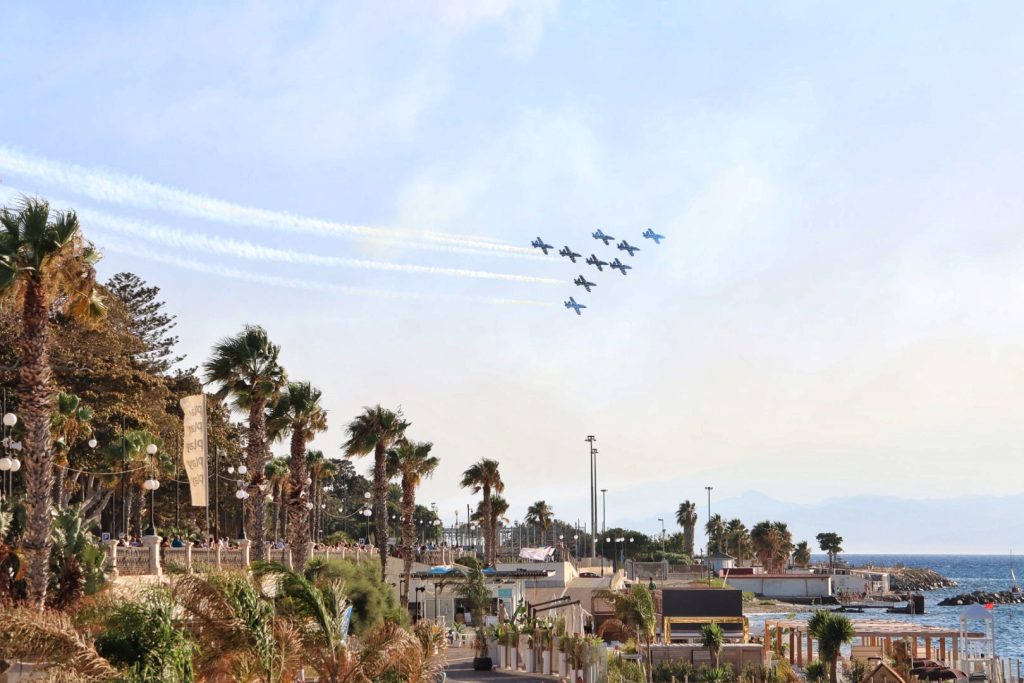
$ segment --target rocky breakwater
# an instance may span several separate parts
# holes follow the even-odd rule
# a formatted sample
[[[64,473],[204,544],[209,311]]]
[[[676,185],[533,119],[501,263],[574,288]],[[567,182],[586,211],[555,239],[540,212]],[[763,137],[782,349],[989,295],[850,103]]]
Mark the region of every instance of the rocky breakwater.
[[[891,592],[902,593],[916,592],[954,587],[958,585],[955,581],[946,577],[931,569],[919,568],[889,568],[889,587]]]
[[[973,591],[975,592],[955,596],[945,599],[938,603],[939,606],[960,606],[974,604],[1024,604],[1024,593],[1010,591],[1009,590],[995,592]]]

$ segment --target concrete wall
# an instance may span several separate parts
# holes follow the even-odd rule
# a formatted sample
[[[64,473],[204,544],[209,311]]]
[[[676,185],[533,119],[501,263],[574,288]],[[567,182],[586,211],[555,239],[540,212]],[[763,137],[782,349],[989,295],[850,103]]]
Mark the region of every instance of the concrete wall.
[[[832,585],[830,576],[805,575],[783,576],[775,575],[730,576],[728,580],[729,585],[742,591],[752,592],[758,595],[770,598],[789,598],[826,597],[832,595]]]

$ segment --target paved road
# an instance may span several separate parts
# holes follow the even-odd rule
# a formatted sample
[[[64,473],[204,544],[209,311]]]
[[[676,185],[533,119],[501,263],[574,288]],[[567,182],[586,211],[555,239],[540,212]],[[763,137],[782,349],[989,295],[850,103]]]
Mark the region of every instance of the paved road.
[[[550,683],[557,679],[550,677],[494,671],[490,672],[480,672],[472,670],[472,653],[466,650],[458,649],[449,649],[449,664],[445,671],[447,675],[447,683],[459,683],[481,681],[494,681],[500,683]]]

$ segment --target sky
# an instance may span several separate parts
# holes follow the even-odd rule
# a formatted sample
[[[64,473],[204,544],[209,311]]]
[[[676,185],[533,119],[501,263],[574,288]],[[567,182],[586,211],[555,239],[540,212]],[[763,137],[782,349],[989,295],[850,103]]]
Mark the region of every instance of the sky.
[[[474,499],[457,485],[462,471],[481,456],[500,460],[514,519],[534,500],[546,499],[561,519],[586,521],[589,513],[587,434],[595,435],[609,527],[633,519],[651,531],[685,499],[727,501],[756,491],[806,510],[823,500],[936,499],[994,495],[1018,518],[1024,440],[1023,281],[1024,54],[1020,3],[604,3],[486,0],[444,2],[32,4],[0,1],[5,37],[0,44],[0,202],[28,192],[79,210],[86,234],[102,249],[101,278],[129,269],[161,289],[190,365],[200,364],[216,341],[251,322],[267,327],[290,377],[322,388],[331,426],[312,445],[338,457],[347,422],[366,405],[402,407],[414,439],[431,441],[443,464],[419,494],[449,522]],[[538,235],[552,245],[624,260],[634,268],[624,277],[529,248]],[[589,237],[598,228],[642,247],[632,258]],[[1010,541],[992,532],[969,548],[1002,552]],[[588,306],[579,317],[561,305],[570,295]],[[590,295],[571,283],[581,273],[598,285]],[[640,236],[648,227],[667,237],[659,246]]]

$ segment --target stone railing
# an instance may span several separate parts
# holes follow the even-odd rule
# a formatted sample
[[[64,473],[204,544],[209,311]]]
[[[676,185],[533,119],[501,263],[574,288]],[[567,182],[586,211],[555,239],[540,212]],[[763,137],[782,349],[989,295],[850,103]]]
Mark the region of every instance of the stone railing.
[[[369,546],[361,548],[333,548],[311,549],[309,553],[310,558],[317,557],[327,559],[337,559],[350,560],[359,563],[373,560],[378,557],[378,551],[375,547]]]

